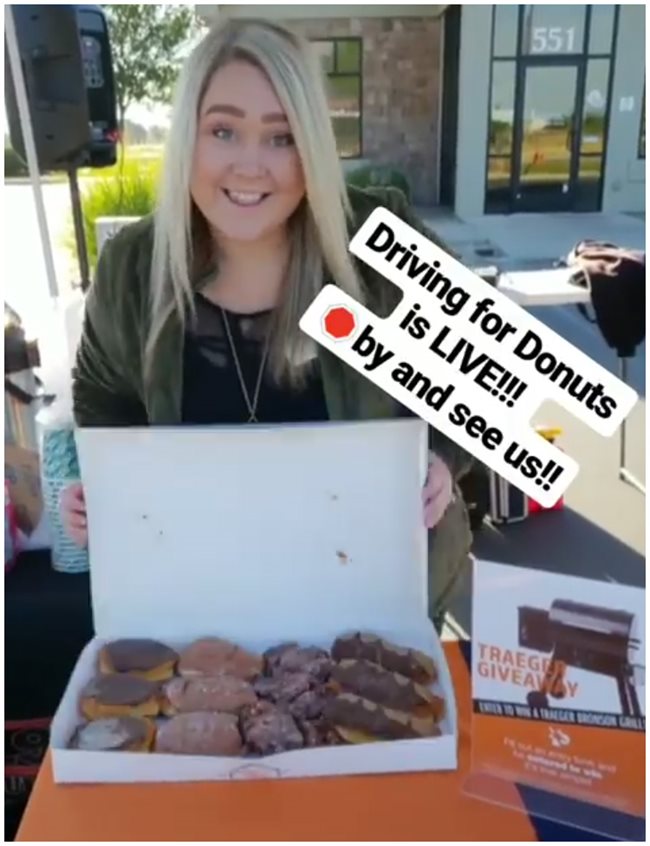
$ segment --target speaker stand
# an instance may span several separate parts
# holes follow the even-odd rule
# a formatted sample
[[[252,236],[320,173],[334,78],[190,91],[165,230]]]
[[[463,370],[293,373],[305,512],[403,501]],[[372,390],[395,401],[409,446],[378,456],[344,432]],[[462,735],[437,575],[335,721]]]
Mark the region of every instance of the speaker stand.
[[[77,173],[77,169],[76,165],[69,165],[67,169],[70,189],[70,193],[73,218],[82,292],[86,292],[90,285],[90,276],[87,246],[83,218],[82,206]]]
[[[23,136],[30,180],[34,197],[36,214],[50,297],[56,303],[60,293],[57,281],[53,250],[50,239],[36,148],[25,79],[25,75],[16,32],[13,7],[9,4],[5,9],[5,24],[6,44],[15,90],[21,130]]]
[[[645,487],[626,467],[626,419],[624,418],[621,424],[620,435],[620,449],[619,472],[619,478],[631,485],[645,495]],[[628,359],[625,357],[619,357],[619,374],[621,381],[628,385]]]

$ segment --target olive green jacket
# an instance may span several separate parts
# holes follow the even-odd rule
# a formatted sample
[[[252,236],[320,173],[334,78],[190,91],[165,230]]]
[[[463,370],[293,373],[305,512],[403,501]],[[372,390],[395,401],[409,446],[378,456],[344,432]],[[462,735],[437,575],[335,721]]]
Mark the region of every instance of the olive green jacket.
[[[73,373],[73,393],[75,422],[80,427],[168,425],[181,424],[183,356],[183,328],[175,315],[169,319],[160,336],[153,366],[144,374],[144,350],[149,324],[149,278],[153,239],[153,220],[148,216],[124,228],[102,249],[94,281],[86,296],[84,326]],[[330,420],[368,420],[398,416],[399,406],[390,396],[320,345],[319,358]],[[471,538],[466,510],[458,494],[438,526],[432,531],[430,542],[430,612],[435,619],[444,611],[449,595],[466,562]],[[451,251],[413,215],[402,193],[395,189],[348,189],[354,218],[349,226],[350,238],[378,205],[386,207],[447,251]],[[389,315],[402,297],[396,286],[359,260],[354,258],[368,293],[368,306],[380,316]],[[471,463],[470,455],[439,432],[431,430],[430,445],[447,464],[457,481]]]

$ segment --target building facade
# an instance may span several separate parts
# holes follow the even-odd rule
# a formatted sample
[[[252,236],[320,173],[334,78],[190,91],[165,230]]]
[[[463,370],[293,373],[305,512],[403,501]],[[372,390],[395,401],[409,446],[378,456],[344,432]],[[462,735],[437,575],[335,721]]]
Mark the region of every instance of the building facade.
[[[220,17],[275,17],[312,40],[322,62],[340,154],[346,170],[370,163],[397,169],[407,178],[416,204],[446,206],[463,218],[516,212],[591,211],[645,211],[645,9],[643,5],[471,5],[441,6],[304,6],[202,6],[198,8],[209,22]]]
[[[455,113],[452,108],[444,118],[455,123],[455,181],[446,199],[460,216],[531,211],[644,211],[645,204],[645,7],[633,5],[582,5],[474,6],[459,7],[458,94]]]

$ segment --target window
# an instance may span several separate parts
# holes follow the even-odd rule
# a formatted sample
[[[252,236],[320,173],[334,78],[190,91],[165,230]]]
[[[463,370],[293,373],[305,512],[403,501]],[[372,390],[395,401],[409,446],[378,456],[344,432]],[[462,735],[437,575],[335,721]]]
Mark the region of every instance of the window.
[[[553,124],[546,133],[533,132],[537,147],[554,147],[540,151],[540,160],[555,168],[559,167],[553,156],[559,155],[566,174],[564,193],[575,192],[568,199],[583,211],[598,210],[603,177],[618,13],[616,5],[536,4],[523,5],[494,4],[492,19],[485,196],[485,213],[506,213],[521,207],[527,178],[532,173],[529,152],[532,123],[539,123],[547,112],[559,109],[559,113],[551,115]],[[645,158],[645,108],[643,104],[638,139],[638,158]],[[539,195],[550,187],[539,178]],[[589,193],[588,203],[579,199]]]
[[[586,64],[585,85],[582,116],[580,127],[580,146],[576,188],[579,199],[579,211],[594,211],[598,209],[598,197],[603,174],[603,159],[605,144],[608,94],[610,81],[611,63],[610,58],[589,58]]]
[[[494,37],[493,54],[496,57],[515,57],[517,53],[517,49],[519,17],[519,6],[513,5],[497,5],[494,9]]]
[[[563,6],[551,5],[532,5],[525,7],[523,29],[522,49],[525,54],[539,56],[577,54],[583,52],[585,13],[586,6],[568,5]]]
[[[493,57],[491,73],[486,198],[486,212],[501,213],[508,211],[512,169],[516,80],[516,64],[519,23],[519,6],[507,5],[494,6],[493,15],[492,50]]]
[[[514,116],[515,88],[515,61],[495,63],[492,74],[491,97],[491,109],[489,135],[489,152],[491,156],[510,156],[512,151]]]
[[[316,40],[312,42],[326,77],[328,99],[333,127],[337,142],[338,151],[341,158],[359,158],[362,154],[362,46],[360,38],[341,38],[326,40]]]
[[[611,5],[591,5],[591,28],[589,46],[589,54],[609,55],[612,51],[613,47],[613,37],[615,14],[615,6]]]
[[[590,59],[587,63],[581,137],[581,153],[586,154],[602,154],[604,150],[605,127],[609,84],[610,64],[610,59]]]

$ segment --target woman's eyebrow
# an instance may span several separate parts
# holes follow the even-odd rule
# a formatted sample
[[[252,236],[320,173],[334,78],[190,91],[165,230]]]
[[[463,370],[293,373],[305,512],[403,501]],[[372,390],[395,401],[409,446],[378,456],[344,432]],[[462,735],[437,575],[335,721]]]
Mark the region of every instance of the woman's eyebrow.
[[[274,112],[262,116],[262,123],[288,123],[287,117],[284,113],[280,112]]]
[[[246,115],[244,111],[234,106],[226,104],[213,104],[206,109],[203,116],[207,116],[214,113],[226,114],[243,119]],[[263,115],[261,119],[263,123],[288,123],[286,115],[281,112],[274,112]]]

